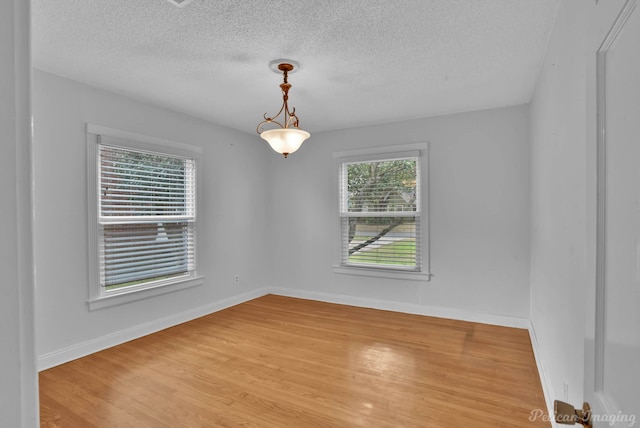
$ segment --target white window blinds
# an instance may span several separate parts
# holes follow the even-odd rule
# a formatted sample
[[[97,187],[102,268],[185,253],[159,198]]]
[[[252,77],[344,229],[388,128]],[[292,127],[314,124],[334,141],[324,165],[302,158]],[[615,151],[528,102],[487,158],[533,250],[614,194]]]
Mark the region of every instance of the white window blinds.
[[[98,188],[99,193],[98,204],[100,276],[102,286],[112,289],[135,285],[182,275],[195,271],[195,224],[196,214],[195,193],[195,160],[187,158],[100,144],[98,152],[99,159]]]
[[[342,265],[380,268],[398,270],[420,271],[421,251],[421,239],[420,220],[421,214],[420,163],[418,157],[412,156],[394,159],[386,159],[361,162],[341,162],[340,167],[341,262]]]

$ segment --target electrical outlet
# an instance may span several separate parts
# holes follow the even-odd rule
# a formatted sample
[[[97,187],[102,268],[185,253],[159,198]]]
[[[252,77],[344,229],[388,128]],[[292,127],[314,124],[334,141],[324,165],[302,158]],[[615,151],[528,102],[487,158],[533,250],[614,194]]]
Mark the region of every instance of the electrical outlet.
[[[239,275],[235,275],[234,279],[236,284],[239,282]]]

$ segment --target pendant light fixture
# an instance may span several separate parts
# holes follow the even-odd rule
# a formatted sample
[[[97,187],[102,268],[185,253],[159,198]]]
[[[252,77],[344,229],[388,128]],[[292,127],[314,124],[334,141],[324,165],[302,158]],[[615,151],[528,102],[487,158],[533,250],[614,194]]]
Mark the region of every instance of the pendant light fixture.
[[[256,131],[262,138],[268,142],[273,150],[283,155],[286,159],[289,154],[295,152],[310,135],[308,132],[299,128],[299,120],[295,112],[295,107],[290,112],[288,102],[288,92],[292,85],[288,83],[288,74],[294,72],[298,67],[296,61],[286,60],[275,60],[270,63],[270,68],[276,72],[281,72],[283,75],[283,83],[279,85],[281,89],[283,97],[283,103],[281,108],[277,114],[273,117],[267,117],[266,112],[264,115],[264,120],[258,124]],[[276,124],[278,128],[264,130],[263,126],[269,123]],[[284,117],[280,120],[276,120],[282,113]]]

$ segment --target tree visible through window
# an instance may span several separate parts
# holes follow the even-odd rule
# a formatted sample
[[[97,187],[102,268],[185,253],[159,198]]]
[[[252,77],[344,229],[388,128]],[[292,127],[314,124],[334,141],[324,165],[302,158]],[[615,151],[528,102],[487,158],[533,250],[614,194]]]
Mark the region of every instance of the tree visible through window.
[[[341,264],[416,271],[420,271],[420,205],[419,160],[416,156],[406,158],[381,160],[362,162],[343,162],[340,169],[341,191],[340,211],[342,227],[342,243]]]

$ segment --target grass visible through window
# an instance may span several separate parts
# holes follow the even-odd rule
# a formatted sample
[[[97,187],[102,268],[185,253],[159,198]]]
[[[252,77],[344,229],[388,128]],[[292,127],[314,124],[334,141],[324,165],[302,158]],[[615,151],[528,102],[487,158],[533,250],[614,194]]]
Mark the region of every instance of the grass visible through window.
[[[415,266],[415,258],[416,248],[415,239],[404,239],[378,245],[374,248],[367,248],[360,251],[349,256],[349,262],[354,263],[381,264],[394,265]],[[367,237],[355,237],[354,241],[367,239]]]

